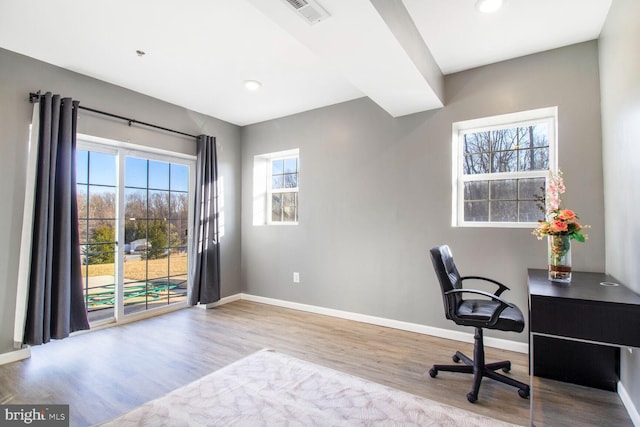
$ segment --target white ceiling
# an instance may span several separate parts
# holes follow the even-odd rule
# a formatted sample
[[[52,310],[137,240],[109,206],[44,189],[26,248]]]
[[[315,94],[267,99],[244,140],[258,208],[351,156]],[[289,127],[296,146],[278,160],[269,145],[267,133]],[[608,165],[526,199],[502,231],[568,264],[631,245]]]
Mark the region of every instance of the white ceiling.
[[[507,0],[503,9],[492,15],[483,15],[474,8],[475,0],[317,0],[332,16],[314,25],[307,24],[282,0],[52,0],[0,0],[0,47],[13,51],[240,125],[245,125],[367,96],[395,117],[443,106],[442,75],[520,56],[597,38],[613,0]],[[248,79],[260,80],[264,86],[258,91],[248,92],[242,82]],[[135,55],[137,49],[147,52],[142,58]]]
[[[513,58],[598,38],[611,4],[612,0],[505,0],[504,7],[494,14],[481,14],[473,6],[476,0],[403,0],[416,23],[419,30],[437,61],[443,73],[448,74]]]

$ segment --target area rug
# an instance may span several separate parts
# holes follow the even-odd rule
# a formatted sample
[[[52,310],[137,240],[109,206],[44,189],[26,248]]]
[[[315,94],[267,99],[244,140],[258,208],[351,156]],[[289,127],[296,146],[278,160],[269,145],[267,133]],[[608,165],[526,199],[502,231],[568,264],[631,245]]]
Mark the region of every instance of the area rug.
[[[102,425],[122,427],[131,426],[362,426],[505,426],[511,425],[497,420],[433,401],[334,370],[297,359],[274,351],[264,350],[253,354],[155,400],[149,402]]]

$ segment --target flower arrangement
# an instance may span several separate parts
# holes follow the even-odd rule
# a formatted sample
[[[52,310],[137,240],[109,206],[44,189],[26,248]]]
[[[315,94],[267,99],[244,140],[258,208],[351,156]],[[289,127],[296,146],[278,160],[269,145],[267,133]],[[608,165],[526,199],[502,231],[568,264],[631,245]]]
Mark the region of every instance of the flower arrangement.
[[[538,206],[545,214],[545,220],[538,221],[538,225],[532,233],[540,240],[546,235],[548,239],[548,272],[549,280],[558,282],[571,283],[571,238],[583,243],[588,237],[581,231],[590,226],[577,223],[578,217],[575,212],[569,209],[560,209],[561,203],[559,195],[566,192],[561,170],[557,173],[551,172],[547,184],[544,196],[536,196]]]
[[[540,240],[545,236],[565,236],[583,243],[589,237],[581,231],[588,228],[588,225],[582,225],[577,222],[579,218],[575,212],[569,209],[560,209],[561,202],[559,195],[564,193],[566,189],[564,183],[561,170],[556,173],[551,172],[547,185],[545,197],[537,197],[539,202],[545,202],[541,209],[545,211],[545,215],[546,219],[538,221],[538,226],[532,233]]]

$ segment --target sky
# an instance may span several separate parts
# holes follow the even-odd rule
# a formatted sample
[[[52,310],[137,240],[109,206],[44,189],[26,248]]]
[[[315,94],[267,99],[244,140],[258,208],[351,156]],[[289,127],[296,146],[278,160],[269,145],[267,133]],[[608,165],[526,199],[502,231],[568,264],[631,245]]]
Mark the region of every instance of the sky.
[[[149,189],[180,191],[188,192],[189,180],[189,170],[188,166],[157,161],[134,157],[125,157],[125,187],[147,188],[147,183]],[[88,183],[95,185],[116,186],[116,155],[96,152],[89,152],[85,150],[77,150],[77,183]]]

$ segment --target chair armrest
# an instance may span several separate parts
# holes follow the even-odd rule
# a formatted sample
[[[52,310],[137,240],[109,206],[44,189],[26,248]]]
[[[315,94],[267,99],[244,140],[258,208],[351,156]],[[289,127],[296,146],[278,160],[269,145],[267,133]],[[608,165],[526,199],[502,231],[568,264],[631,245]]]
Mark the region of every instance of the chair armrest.
[[[448,295],[460,293],[468,293],[480,295],[487,297],[495,301],[499,302],[500,305],[495,309],[490,318],[487,324],[488,326],[492,326],[496,324],[499,318],[499,316],[507,307],[515,308],[514,304],[510,303],[496,295],[491,293],[479,290],[471,289],[451,289],[453,290],[446,291],[444,295]]]
[[[495,280],[488,278],[480,276],[464,276],[466,277],[461,277],[461,281],[468,279],[482,280],[490,282],[497,285],[498,286],[498,290],[494,293],[494,295],[499,296],[506,290],[510,290],[510,288],[503,284]]]

